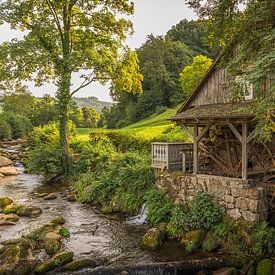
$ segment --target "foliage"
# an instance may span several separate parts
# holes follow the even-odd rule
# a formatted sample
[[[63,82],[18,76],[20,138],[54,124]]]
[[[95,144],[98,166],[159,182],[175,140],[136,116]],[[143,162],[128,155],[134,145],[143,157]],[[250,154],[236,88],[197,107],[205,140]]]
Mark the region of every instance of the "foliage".
[[[167,34],[173,41],[180,41],[184,43],[197,55],[205,55],[209,57],[214,57],[215,53],[218,50],[210,48],[208,39],[209,40],[208,36],[210,35],[209,23],[205,20],[189,21],[184,19],[170,29]]]
[[[59,231],[60,235],[65,238],[69,238],[70,236],[70,232],[68,228],[67,230],[67,228],[62,226]]]
[[[255,254],[260,255],[268,253],[270,254],[274,254],[275,252],[275,228],[271,227],[269,227],[267,222],[261,222],[255,229],[252,234],[252,241],[253,245],[252,246],[252,250]]]
[[[0,118],[10,125],[11,129],[11,137],[15,139],[17,138],[21,138],[27,135],[32,129],[33,128],[31,123],[29,119],[21,115],[12,113],[1,113],[0,116]]]
[[[93,163],[97,166],[93,173],[92,171],[85,174],[80,175],[78,180],[75,184],[74,187],[77,192],[79,201],[92,203],[96,205],[109,206],[115,210],[119,210],[131,214],[138,212],[145,199],[145,193],[152,185],[154,181],[154,174],[150,167],[150,163],[147,156],[143,156],[135,152],[128,152],[123,154],[119,153],[115,154],[109,159],[106,158],[106,154],[102,149],[98,147],[98,159],[105,159],[106,162],[112,162],[108,165],[104,165],[103,163]],[[90,155],[85,155],[88,159],[85,163],[89,163]],[[80,156],[82,158],[81,162],[84,163],[85,156]]]
[[[34,146],[41,144],[57,144],[59,140],[59,135],[58,126],[56,122],[52,122],[48,124],[43,126],[35,127],[32,132],[29,136],[29,139]],[[76,135],[76,130],[75,125],[71,122],[69,122],[68,136],[70,140]]]
[[[257,125],[256,126],[256,137],[262,141],[270,140],[275,128],[274,115],[275,85],[266,85],[270,80],[274,78],[275,68],[274,50],[275,34],[275,2],[268,0],[259,1],[255,0],[251,0],[247,1],[243,0],[237,1],[227,0],[217,1],[187,0],[186,2],[196,11],[201,18],[207,18],[212,24],[212,41],[214,44],[225,45],[225,50],[223,54],[223,64],[228,67],[232,77],[238,76],[246,80],[253,85],[253,89],[257,96],[250,109],[256,116]],[[238,89],[236,96],[239,99],[243,93],[243,89]]]
[[[13,93],[9,92],[5,92],[1,97],[1,106],[3,111],[7,113],[12,113],[21,115],[28,118],[31,118],[33,110],[33,106],[34,106],[36,100],[34,96],[24,88],[18,90]]]
[[[205,74],[207,70],[208,70],[212,63],[211,59],[205,56],[201,55],[194,57],[193,60],[192,64],[190,66],[186,66],[180,74],[180,80],[183,92],[186,98],[187,97],[194,91],[194,90],[199,83],[199,82]]]
[[[170,219],[171,213],[173,208],[173,204],[171,200],[168,196],[164,191],[158,191],[157,189],[153,188],[147,193],[146,201],[147,209],[148,209],[147,218],[148,222],[153,225],[158,224],[164,222],[168,222]]]
[[[62,156],[62,151],[59,146],[55,143],[56,144],[40,144],[38,145],[28,153],[27,165],[28,171],[45,175],[62,175],[62,171],[59,164],[60,164],[60,159]]]
[[[9,139],[11,138],[11,128],[10,124],[6,122],[3,118],[0,118],[0,140]]]
[[[104,84],[111,80],[113,90],[122,90],[137,93],[141,92],[142,75],[138,71],[139,67],[136,53],[132,52],[124,44],[126,37],[132,30],[132,23],[124,18],[133,14],[134,10],[133,2],[129,0],[122,0],[117,2],[103,1],[73,1],[69,0],[59,1],[52,1],[8,0],[0,3],[0,24],[6,23],[10,25],[12,29],[24,31],[25,35],[21,40],[15,39],[9,42],[5,42],[0,45],[0,84],[2,89],[14,90],[25,81],[33,81],[38,86],[48,82],[55,83],[58,87],[56,94],[60,136],[60,147],[63,152],[60,164],[65,176],[69,176],[72,167],[69,152],[69,147],[67,135],[70,105],[73,97],[78,91],[96,81]],[[76,89],[72,88],[72,74],[84,72],[81,76],[81,84]]]

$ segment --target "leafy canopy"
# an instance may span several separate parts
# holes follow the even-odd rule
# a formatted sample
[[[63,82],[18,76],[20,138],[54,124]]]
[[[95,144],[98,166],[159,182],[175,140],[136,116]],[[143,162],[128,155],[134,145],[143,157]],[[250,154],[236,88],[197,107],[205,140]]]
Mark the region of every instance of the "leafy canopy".
[[[114,80],[114,86],[130,91],[140,92],[142,76],[138,72],[138,62],[135,53],[129,51],[124,45],[124,41],[127,35],[132,33],[132,23],[121,16],[133,14],[134,10],[133,2],[128,0],[111,1],[107,0],[47,0],[43,1],[37,0],[8,0],[0,2],[0,24],[7,23],[14,29],[23,31],[25,34],[22,40],[14,39],[10,42],[3,43],[0,47],[0,68],[1,74],[0,78],[1,88],[12,89],[22,81],[34,81],[36,85],[41,85],[46,82],[52,82],[59,86],[62,74],[66,69],[69,73],[84,72],[81,76],[83,81],[81,85],[71,92],[71,96],[94,81],[99,81],[104,84],[110,79]],[[131,81],[117,81],[118,77]]]
[[[211,59],[207,57],[202,55],[197,55],[199,56],[194,57],[191,65],[185,67],[180,74],[180,80],[183,92],[185,96],[186,97],[187,97],[191,94],[198,84],[199,82],[202,78],[211,65],[212,64],[212,60]]]

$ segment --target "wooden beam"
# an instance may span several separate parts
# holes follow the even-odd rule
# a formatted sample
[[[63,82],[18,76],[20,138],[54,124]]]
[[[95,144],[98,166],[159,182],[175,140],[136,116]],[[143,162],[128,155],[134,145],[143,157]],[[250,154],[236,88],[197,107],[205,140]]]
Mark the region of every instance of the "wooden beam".
[[[239,132],[231,122],[227,122],[228,127],[229,127],[234,134],[241,143],[242,141],[242,137],[240,133]]]
[[[255,133],[255,129],[248,135],[247,139],[247,143],[249,143],[254,137]]]
[[[204,128],[200,134],[199,134],[197,142],[198,141],[199,142],[211,127],[212,127],[213,123],[210,123],[205,127]]]
[[[182,125],[181,124],[182,128],[188,135],[190,137],[194,140],[194,136],[187,127],[183,124]]]
[[[243,121],[242,124],[242,157],[242,178],[243,180],[247,180],[247,166],[248,162],[247,157],[247,131],[248,133],[247,126],[247,121]]]
[[[194,126],[194,136],[193,153],[193,173],[195,176],[198,172],[198,126],[196,123]]]

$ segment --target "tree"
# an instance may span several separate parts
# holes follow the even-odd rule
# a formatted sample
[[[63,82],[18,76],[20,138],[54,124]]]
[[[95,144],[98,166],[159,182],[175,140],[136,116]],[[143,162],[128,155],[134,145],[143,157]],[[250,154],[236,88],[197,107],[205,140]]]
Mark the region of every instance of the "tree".
[[[272,78],[274,82],[275,68],[275,0],[239,0],[241,1],[227,0],[215,1],[209,0],[205,1],[199,0],[187,0],[186,2],[196,11],[201,18],[208,18],[212,23],[212,39],[213,43],[225,46],[225,51],[223,55],[223,63],[228,69],[232,76],[238,76],[253,84],[255,92],[257,93],[257,98],[249,109],[256,115],[256,136],[259,140],[264,141],[270,140],[275,130],[275,85],[266,85]],[[240,87],[236,91],[236,97],[241,97],[244,91]]]
[[[189,96],[193,91],[199,83],[199,82],[202,78],[211,65],[212,63],[212,59],[202,55],[200,55],[195,57],[194,56],[192,64],[188,66],[186,66],[180,74],[180,80],[183,92],[185,96],[185,98]]]
[[[133,1],[127,0],[108,1],[104,0],[97,1],[85,0],[45,0],[41,1],[27,0],[7,0],[0,3],[0,23],[7,23],[14,29],[24,31],[26,36],[21,40],[14,39],[10,42],[3,43],[0,47],[0,84],[2,88],[10,88],[19,85],[21,81],[34,81],[38,86],[46,82],[53,82],[59,87],[56,94],[59,117],[60,146],[63,153],[61,166],[64,176],[69,175],[71,170],[71,160],[67,135],[68,127],[69,106],[73,95],[96,80],[103,84],[110,80],[113,81],[112,89],[140,92],[142,76],[138,72],[138,62],[136,54],[128,50],[124,45],[125,38],[132,30],[132,24],[121,15],[132,15],[134,11]],[[83,81],[79,87],[72,90],[71,82],[72,73],[83,73],[81,77]],[[123,49],[125,54],[120,54]]]
[[[95,128],[99,119],[99,113],[94,110],[94,109],[86,107],[83,107],[81,110],[83,118],[83,127],[86,128]]]
[[[9,113],[19,114],[24,116],[28,118],[31,118],[36,99],[35,98],[32,94],[23,87],[24,88],[20,89],[13,93],[11,92],[5,92],[1,97],[1,106],[3,111]]]

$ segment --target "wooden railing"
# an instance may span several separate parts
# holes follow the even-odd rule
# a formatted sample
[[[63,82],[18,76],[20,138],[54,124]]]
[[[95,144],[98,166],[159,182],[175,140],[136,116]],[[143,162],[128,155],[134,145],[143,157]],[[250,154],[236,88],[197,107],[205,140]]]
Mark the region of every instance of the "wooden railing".
[[[193,143],[186,143],[180,142],[176,143],[154,142],[152,145],[152,167],[161,170],[175,170],[182,171],[180,170],[187,171],[192,171],[193,161]]]

